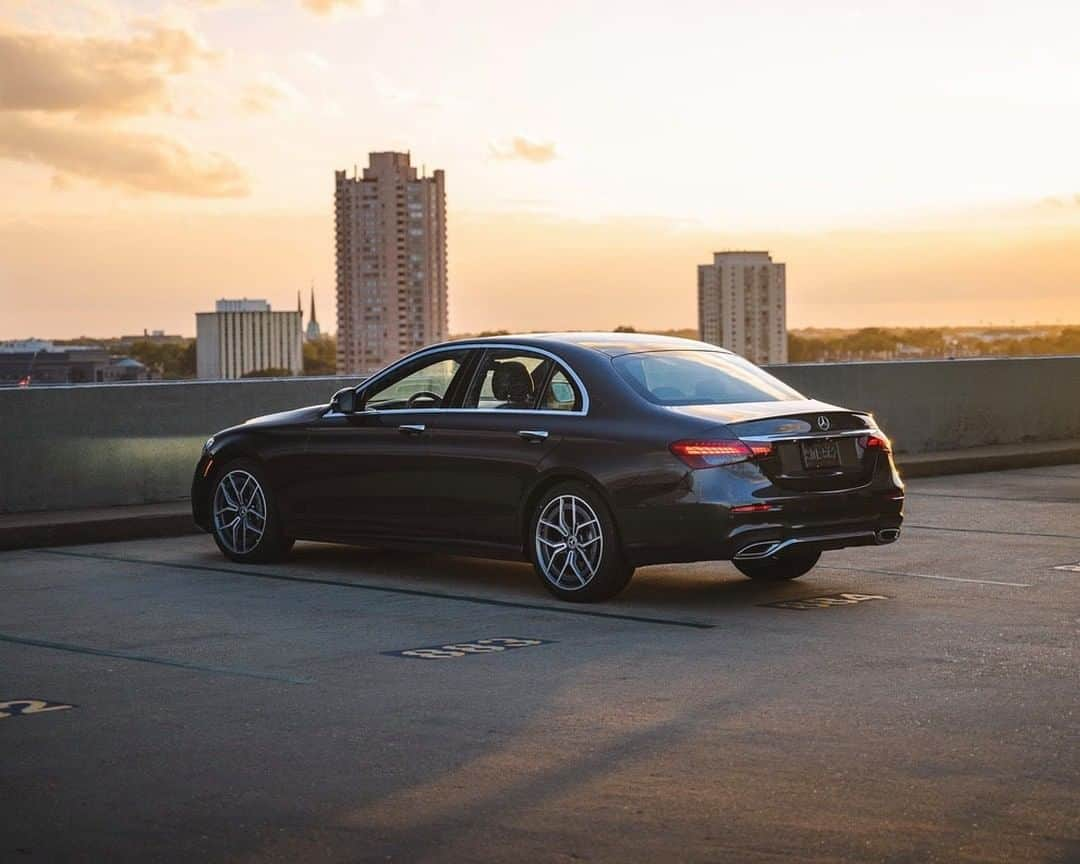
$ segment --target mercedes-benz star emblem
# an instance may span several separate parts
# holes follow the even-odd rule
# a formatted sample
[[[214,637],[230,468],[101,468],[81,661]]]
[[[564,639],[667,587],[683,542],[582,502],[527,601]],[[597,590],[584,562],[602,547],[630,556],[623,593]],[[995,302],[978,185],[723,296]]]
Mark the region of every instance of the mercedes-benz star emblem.
[[[828,417],[824,415],[820,415],[817,419],[817,424],[820,430],[825,431],[830,430],[831,422]]]

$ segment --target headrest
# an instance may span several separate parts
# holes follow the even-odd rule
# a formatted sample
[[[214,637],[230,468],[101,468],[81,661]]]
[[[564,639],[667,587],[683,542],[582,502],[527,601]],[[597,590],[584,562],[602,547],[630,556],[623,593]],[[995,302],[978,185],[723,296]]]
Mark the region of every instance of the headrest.
[[[519,361],[505,361],[496,363],[492,379],[492,391],[496,399],[507,402],[516,403],[526,403],[530,400],[533,390],[532,380],[525,365]]]

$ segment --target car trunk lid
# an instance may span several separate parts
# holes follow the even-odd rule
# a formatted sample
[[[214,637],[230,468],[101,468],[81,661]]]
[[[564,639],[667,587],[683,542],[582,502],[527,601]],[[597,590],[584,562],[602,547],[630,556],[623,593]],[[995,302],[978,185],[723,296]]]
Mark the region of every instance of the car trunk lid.
[[[682,414],[724,425],[746,443],[771,444],[771,454],[756,459],[762,470],[776,486],[793,491],[832,491],[859,487],[870,481],[878,454],[864,446],[869,435],[875,431],[872,419],[868,414],[846,410],[814,399],[795,402],[766,402],[729,405],[679,406],[676,410]]]

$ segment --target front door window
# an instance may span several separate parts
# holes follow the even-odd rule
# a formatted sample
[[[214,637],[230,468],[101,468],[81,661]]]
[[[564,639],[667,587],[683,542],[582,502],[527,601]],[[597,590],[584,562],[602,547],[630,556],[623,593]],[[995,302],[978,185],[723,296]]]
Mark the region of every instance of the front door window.
[[[422,358],[388,379],[378,383],[375,390],[365,396],[364,410],[409,410],[446,407],[452,395],[451,388],[462,367],[466,352],[446,352],[430,357]]]

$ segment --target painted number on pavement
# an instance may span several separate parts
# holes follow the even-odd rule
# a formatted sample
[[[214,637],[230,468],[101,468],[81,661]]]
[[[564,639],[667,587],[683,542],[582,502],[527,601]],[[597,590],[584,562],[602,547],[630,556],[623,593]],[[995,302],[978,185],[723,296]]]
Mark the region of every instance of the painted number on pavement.
[[[514,649],[548,644],[552,644],[553,640],[507,637],[495,637],[466,642],[454,643],[396,651],[381,652],[386,655],[422,659],[451,659],[474,655],[498,653]]]
[[[76,707],[75,705],[32,699],[0,701],[0,719],[33,714],[65,710]]]
[[[800,610],[818,609],[853,605],[864,601],[890,599],[884,595],[879,595],[848,593],[833,594],[815,597],[785,600],[760,605],[765,607]]]

